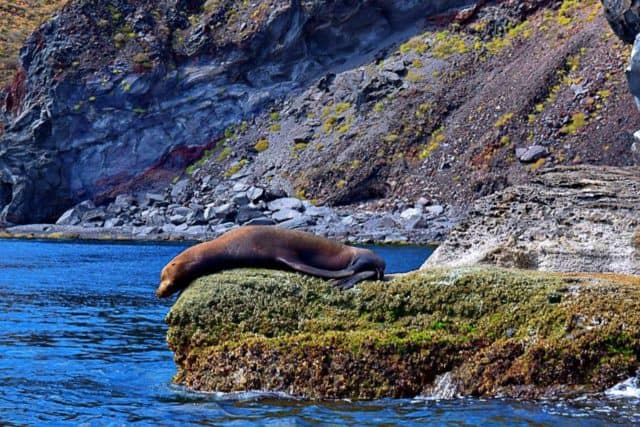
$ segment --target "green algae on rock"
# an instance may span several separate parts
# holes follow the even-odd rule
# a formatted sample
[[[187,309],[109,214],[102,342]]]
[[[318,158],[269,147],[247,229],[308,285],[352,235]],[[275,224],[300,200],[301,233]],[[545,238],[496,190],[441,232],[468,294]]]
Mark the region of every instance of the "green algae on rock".
[[[261,270],[233,270],[197,279],[178,299],[166,318],[169,328],[167,339],[179,370],[173,381],[195,390],[228,392],[259,389],[285,392],[310,398],[357,398],[410,397],[429,392],[437,376],[449,372],[459,395],[537,397],[600,391],[633,374],[640,364],[640,279],[631,276],[555,274],[486,268],[421,271],[399,276],[388,282],[368,282],[351,291],[340,292],[323,280],[286,272]]]

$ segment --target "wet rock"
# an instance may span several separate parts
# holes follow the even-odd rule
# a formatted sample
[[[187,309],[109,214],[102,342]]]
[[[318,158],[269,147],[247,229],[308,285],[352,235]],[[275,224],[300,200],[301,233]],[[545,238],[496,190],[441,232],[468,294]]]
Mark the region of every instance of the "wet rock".
[[[214,208],[215,217],[224,221],[233,219],[237,213],[237,209],[233,203],[228,203],[221,205]]]
[[[458,396],[527,398],[566,397],[601,392],[636,372],[639,358],[634,350],[640,345],[638,335],[628,332],[640,329],[640,318],[635,312],[640,295],[637,278],[624,276],[538,274],[484,267],[413,272],[385,282],[372,281],[360,284],[352,291],[340,291],[325,280],[289,272],[251,269],[225,271],[197,279],[179,296],[166,318],[169,327],[167,337],[178,371],[173,381],[183,386],[201,391],[234,392],[257,389],[286,392],[312,399],[354,399],[413,398],[433,388],[433,380],[446,373]],[[549,303],[549,298],[561,294],[561,303]],[[471,343],[468,329],[458,325],[473,325]],[[424,339],[424,331],[438,329]],[[573,283],[575,290],[568,292],[568,283]],[[403,302],[405,310],[397,310],[398,304]],[[243,319],[229,323],[228,318]],[[323,376],[314,375],[321,368]]]

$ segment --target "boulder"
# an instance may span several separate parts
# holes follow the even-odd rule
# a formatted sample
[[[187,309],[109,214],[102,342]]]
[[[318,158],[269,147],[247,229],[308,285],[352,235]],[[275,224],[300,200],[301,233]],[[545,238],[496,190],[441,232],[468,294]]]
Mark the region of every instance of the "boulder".
[[[477,200],[470,209],[466,218],[453,229],[446,240],[425,263],[423,268],[483,264],[554,271],[580,271],[640,274],[640,167],[621,168],[590,166],[576,166],[549,169],[537,175],[531,184],[514,186]]]
[[[95,205],[92,201],[88,200],[82,202],[70,209],[63,213],[56,222],[57,225],[77,225],[81,223],[84,215],[88,212],[96,209]]]
[[[263,212],[258,209],[249,207],[250,206],[245,206],[239,208],[236,218],[236,222],[239,224],[244,224],[253,219],[265,216],[261,213]]]
[[[302,216],[302,213],[297,210],[286,208],[273,212],[272,216],[273,220],[277,222],[280,222],[288,220]]]
[[[296,217],[279,223],[278,225],[279,227],[293,229],[306,227],[315,224],[314,219],[307,215],[301,214]]]
[[[534,162],[544,157],[548,156],[548,150],[543,146],[538,145],[534,145],[524,148],[516,148],[516,156],[520,162],[525,163],[529,163]]]
[[[247,190],[246,195],[250,202],[255,202],[261,199],[265,193],[265,189],[258,187],[253,186],[255,187],[251,187]]]
[[[242,392],[252,390],[266,390],[315,399],[355,399],[410,398],[428,393],[437,377],[448,372],[453,395],[522,398],[563,397],[600,392],[633,375],[640,366],[640,281],[637,277],[578,274],[549,274],[488,268],[467,268],[413,272],[385,282],[366,282],[349,291],[340,291],[327,281],[301,274],[269,270],[232,270],[196,279],[178,298],[165,319],[168,325],[167,341],[179,370],[172,380],[189,389],[208,392]]]
[[[171,186],[171,191],[170,193],[173,200],[178,200],[187,196],[186,193],[187,188],[189,184],[189,180],[187,179],[182,179],[176,183]]]
[[[296,198],[288,197],[284,197],[286,198],[281,198],[273,200],[268,203],[268,209],[272,211],[276,211],[285,209],[296,210],[302,210],[303,206],[302,201]]]

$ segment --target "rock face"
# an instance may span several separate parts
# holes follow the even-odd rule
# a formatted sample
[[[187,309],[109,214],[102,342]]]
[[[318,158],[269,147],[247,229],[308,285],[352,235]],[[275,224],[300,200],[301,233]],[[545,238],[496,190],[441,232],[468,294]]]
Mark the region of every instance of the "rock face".
[[[617,36],[627,43],[633,43],[636,36],[640,31],[640,22],[639,5],[637,0],[602,0],[606,16],[609,23]]]
[[[640,274],[640,169],[580,166],[551,169],[540,174],[531,184],[511,187],[498,193],[478,200],[470,210],[467,218],[454,228],[447,239],[425,263],[423,267],[469,265],[479,263],[554,271],[580,271]]]
[[[21,53],[21,66],[2,103],[0,154],[0,207],[4,221],[19,223],[53,220],[74,203],[94,197],[154,166],[169,164],[180,170],[199,158],[206,147],[223,134],[224,129],[263,108],[267,102],[309,84],[315,78],[335,68],[364,61],[398,38],[415,33],[426,16],[474,2],[466,0],[452,1],[313,2],[281,1],[252,2],[159,0],[143,2],[124,0],[72,1],[31,36]]]
[[[365,282],[352,291],[340,292],[321,280],[286,272],[255,270],[234,270],[198,279],[181,294],[166,318],[169,327],[167,339],[179,370],[173,381],[191,389],[223,392],[253,390],[281,391],[310,398],[354,398],[411,397],[430,393],[438,375],[447,374],[454,388],[452,395],[524,397],[562,396],[601,391],[634,374],[640,363],[640,283],[637,278],[533,273],[477,268],[471,269],[423,271],[401,276],[389,282]]]

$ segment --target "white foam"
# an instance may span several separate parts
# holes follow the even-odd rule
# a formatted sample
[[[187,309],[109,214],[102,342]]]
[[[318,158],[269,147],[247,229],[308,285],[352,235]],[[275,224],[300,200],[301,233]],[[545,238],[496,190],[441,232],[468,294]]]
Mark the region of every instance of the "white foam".
[[[632,377],[616,385],[605,391],[605,395],[609,397],[616,398],[636,398],[640,399],[640,382],[638,377]]]
[[[453,399],[458,398],[457,387],[453,380],[451,372],[447,372],[441,375],[440,375],[435,378],[432,390],[429,394],[421,397],[426,400],[449,400]]]

